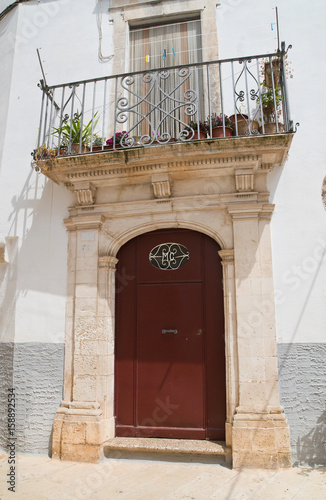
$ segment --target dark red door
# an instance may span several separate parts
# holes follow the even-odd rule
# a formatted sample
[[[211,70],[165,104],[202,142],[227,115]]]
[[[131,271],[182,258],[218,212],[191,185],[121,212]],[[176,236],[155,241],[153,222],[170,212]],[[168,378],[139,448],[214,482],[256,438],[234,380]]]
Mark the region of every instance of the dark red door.
[[[222,275],[217,243],[203,234],[188,230],[163,230],[144,234],[132,240],[122,247],[117,256],[119,260],[117,271],[116,294],[116,345],[115,390],[116,436],[164,437],[196,439],[224,439],[225,412],[225,362]]]

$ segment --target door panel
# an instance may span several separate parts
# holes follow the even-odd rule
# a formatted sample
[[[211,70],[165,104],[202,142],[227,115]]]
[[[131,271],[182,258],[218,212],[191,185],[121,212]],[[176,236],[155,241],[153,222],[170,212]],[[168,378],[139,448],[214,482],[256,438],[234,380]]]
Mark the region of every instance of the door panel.
[[[204,409],[202,404],[204,397],[204,364],[203,337],[201,333],[203,329],[203,310],[201,302],[202,292],[202,284],[189,284],[140,285],[138,292],[138,316],[137,329],[138,333],[137,358],[137,424],[141,426],[148,416],[155,416],[155,409],[159,406],[163,407],[168,401],[169,409],[165,411],[160,411],[161,416],[156,427],[196,427],[204,429]],[[178,333],[171,332],[163,330],[174,330]]]
[[[216,242],[202,234],[187,230],[164,230],[144,234],[127,243],[118,253],[116,308],[116,366],[115,370],[116,434],[128,436],[148,436],[205,439],[224,439],[225,411],[225,370],[223,300],[221,266]],[[167,242],[174,242],[185,246],[189,252],[189,260],[182,268],[167,271],[155,268],[149,261],[149,253],[155,246]]]

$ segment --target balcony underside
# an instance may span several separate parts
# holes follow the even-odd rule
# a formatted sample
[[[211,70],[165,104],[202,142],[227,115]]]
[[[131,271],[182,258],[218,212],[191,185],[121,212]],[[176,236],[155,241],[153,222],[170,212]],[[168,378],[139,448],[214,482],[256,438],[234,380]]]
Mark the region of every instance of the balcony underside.
[[[152,178],[153,174],[166,174],[172,179],[203,178],[215,176],[224,176],[235,175],[239,171],[249,171],[253,175],[271,170],[275,166],[282,165],[288,153],[293,136],[292,133],[282,134],[202,140],[186,143],[174,143],[150,148],[142,147],[63,157],[38,161],[38,166],[44,175],[56,183],[65,185],[68,189],[77,190],[90,184],[94,190],[105,187],[132,184],[146,183]],[[91,198],[87,204],[91,203]]]

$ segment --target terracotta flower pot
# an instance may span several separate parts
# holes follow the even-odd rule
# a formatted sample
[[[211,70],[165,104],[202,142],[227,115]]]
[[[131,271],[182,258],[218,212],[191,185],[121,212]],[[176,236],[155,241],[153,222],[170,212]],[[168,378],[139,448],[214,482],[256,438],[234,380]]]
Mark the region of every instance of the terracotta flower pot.
[[[237,120],[237,127],[238,135],[240,136],[245,135],[249,135],[249,120],[248,115],[243,114],[238,114],[236,115],[232,115],[229,117],[233,124],[234,124],[233,135],[236,135],[236,126],[235,124]],[[251,133],[255,132],[254,131],[259,129],[259,125],[258,121],[252,120],[251,121]]]
[[[72,143],[71,146],[71,152],[78,154],[80,153],[80,143]],[[81,153],[85,153],[89,151],[89,147],[85,145],[82,144],[81,147]]]
[[[217,127],[213,127],[212,130],[212,138],[218,138],[223,137],[223,126],[219,126]],[[225,129],[225,137],[229,137],[232,136],[232,130],[231,128],[226,126]]]
[[[237,122],[241,121],[248,120],[248,115],[244,114],[243,114],[237,113],[239,114],[236,114],[229,116],[229,118],[234,125],[236,121],[237,118]]]
[[[192,140],[205,139],[207,138],[207,136],[206,132],[201,131],[200,129],[199,134],[198,136],[198,130],[194,130],[194,135],[192,139]]]
[[[278,59],[272,61],[273,77],[274,82],[274,86],[276,86],[279,84],[280,76],[280,60]],[[265,62],[265,69],[264,73],[265,85],[267,87],[272,88],[272,80],[270,62]]]
[[[267,134],[271,134],[276,133],[276,122],[267,122],[269,123],[264,123],[264,133]],[[280,123],[278,123],[278,130],[279,132],[283,132],[284,130],[284,124]],[[259,130],[262,134],[263,133],[263,129],[261,125],[259,128]]]
[[[102,151],[102,146],[93,146],[92,151],[95,152]],[[112,146],[109,146],[105,144],[103,147],[103,151],[104,150],[112,149]]]

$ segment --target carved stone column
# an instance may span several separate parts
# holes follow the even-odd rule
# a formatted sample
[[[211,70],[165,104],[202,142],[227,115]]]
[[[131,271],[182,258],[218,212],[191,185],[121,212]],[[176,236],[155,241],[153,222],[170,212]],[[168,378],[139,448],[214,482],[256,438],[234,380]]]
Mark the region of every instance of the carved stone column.
[[[53,428],[53,457],[70,460],[98,462],[102,454],[103,443],[113,436],[114,429],[112,404],[108,402],[108,394],[113,393],[113,363],[109,361],[113,356],[113,317],[114,305],[107,295],[108,285],[114,273],[115,258],[99,258],[99,235],[104,219],[103,215],[92,214],[72,217],[64,221],[69,232],[68,265],[68,280],[65,367],[65,387],[64,400],[57,412]],[[115,286],[111,284],[111,290]]]
[[[232,429],[233,417],[235,413],[235,409],[238,404],[238,377],[236,331],[236,314],[235,293],[234,270],[234,249],[228,250],[220,250],[219,254],[222,260],[223,274],[224,311],[225,319],[225,348],[226,370],[226,384],[227,388],[226,393],[227,398],[226,405],[227,414],[225,428],[225,440],[227,446],[232,446]]]
[[[239,401],[233,421],[232,444],[233,467],[255,467],[274,468],[291,466],[289,430],[285,415],[279,404],[278,383],[277,348],[275,326],[274,293],[272,270],[270,231],[270,218],[274,207],[268,204],[248,203],[229,206],[229,212],[233,220],[234,242],[235,284],[237,324],[237,350],[239,383],[238,387]]]

